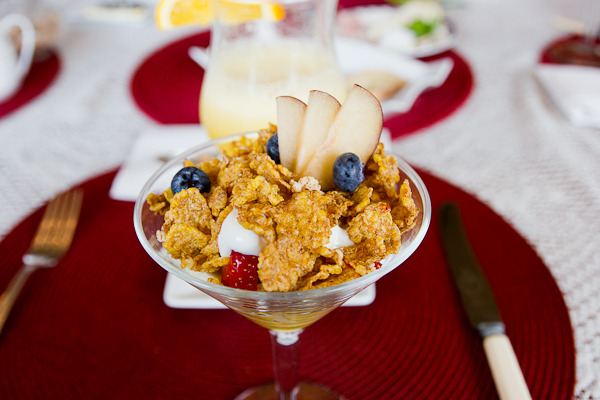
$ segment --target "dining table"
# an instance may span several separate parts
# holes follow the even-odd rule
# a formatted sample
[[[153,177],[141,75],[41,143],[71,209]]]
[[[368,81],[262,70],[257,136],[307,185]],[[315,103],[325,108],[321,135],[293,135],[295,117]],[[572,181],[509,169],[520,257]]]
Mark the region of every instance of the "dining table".
[[[51,292],[61,273],[61,265],[31,275],[0,337],[0,398],[166,398],[127,381],[127,375],[147,374],[149,381],[161,381],[149,364],[169,349],[191,358],[196,349],[193,332],[162,328],[169,342],[185,341],[189,352],[173,347],[147,346],[148,357],[126,350],[151,340],[152,332],[144,330],[124,341],[133,322],[159,329],[152,321],[153,309],[175,327],[201,326],[206,335],[218,335],[210,325],[236,323],[252,332],[248,340],[269,351],[268,336],[228,310],[174,310],[162,302],[163,272],[145,253],[147,276],[125,266],[136,262],[123,262],[117,271],[109,268],[111,254],[126,256],[121,240],[123,235],[133,241],[133,203],[104,204],[108,186],[142,133],[167,125],[148,113],[132,91],[139,66],[158,50],[204,32],[195,26],[159,31],[150,15],[145,23],[100,23],[68,18],[76,2],[54,0],[49,2],[61,15],[60,31],[55,43],[55,75],[42,92],[0,118],[0,250],[20,252],[4,258],[0,270],[0,292],[20,266],[20,259],[33,235],[43,205],[61,192],[78,185],[85,189],[81,226],[89,240],[78,243],[77,231],[72,250],[79,266],[65,275],[60,293]],[[486,251],[481,264],[504,266],[514,275],[500,277],[498,270],[491,271],[490,279],[502,290],[500,305],[507,304],[507,330],[511,337],[510,312],[520,315],[523,331],[513,331],[517,356],[561,331],[560,341],[567,349],[558,356],[546,349],[525,361],[531,391],[542,398],[600,399],[600,128],[573,125],[550,98],[534,72],[547,45],[568,34],[554,26],[559,1],[525,0],[459,0],[443,2],[458,31],[458,40],[451,52],[469,74],[468,88],[461,93],[461,102],[433,121],[427,109],[436,107],[432,90],[427,104],[418,101],[420,126],[402,131],[402,119],[387,123],[392,139],[392,150],[425,176],[427,186],[466,198],[462,212],[469,213],[468,204],[475,204],[470,226],[478,248]],[[423,391],[411,398],[448,398],[433,391],[435,387],[452,387],[457,398],[497,398],[492,383],[470,386],[467,379],[437,379],[418,383],[408,378],[400,385],[391,378],[377,381],[378,398],[393,398],[391,390],[401,393],[401,386]],[[323,381],[351,398],[370,398],[370,394],[320,366],[303,370],[303,374]],[[70,387],[66,378],[60,383],[62,392],[31,371],[45,371],[56,378],[61,372],[52,370],[52,359],[89,376]],[[160,365],[173,373],[167,381],[179,398],[195,398],[175,377],[190,377],[182,365],[173,365],[170,358]],[[203,370],[215,383],[209,398],[225,398],[239,389],[218,377],[221,372],[206,366]],[[149,301],[132,294],[123,297],[121,308],[112,299],[119,290],[127,293],[126,279],[136,279],[144,289],[156,293]],[[440,365],[452,370],[450,359],[424,349],[419,353],[430,374]],[[251,367],[243,367],[240,388],[257,384],[271,373],[269,367],[257,367],[260,378],[253,378]],[[95,263],[85,255],[105,261],[107,274],[95,272],[98,282],[86,282],[86,265]],[[470,368],[489,374],[475,333],[469,348],[477,362]],[[532,289],[552,286],[548,300],[521,296],[519,281]],[[457,303],[457,294],[449,288],[428,295],[443,307]],[[427,307],[415,303],[426,295],[411,291],[409,283],[402,286],[410,295],[402,300],[416,311]],[[548,324],[536,329],[534,312],[518,314],[529,307],[549,313]],[[106,284],[107,290],[94,304],[80,305],[76,295],[85,298]],[[435,258],[441,272],[442,257],[421,247],[415,254],[425,263]],[[352,307],[331,313],[341,320],[329,324],[352,324]],[[560,381],[555,388],[547,388],[535,371],[546,371]],[[383,335],[394,349],[394,334],[382,327],[371,332]],[[521,258],[537,265],[536,274],[520,274],[529,266],[519,264]],[[408,349],[416,345],[419,334],[399,338]],[[374,305],[384,302],[387,288],[384,277]],[[316,337],[308,336],[306,350],[322,350]],[[384,2],[340,0],[342,7]],[[84,331],[91,338],[83,351],[69,345],[84,340]],[[98,372],[113,368],[121,371],[104,380]],[[254,357],[268,365],[269,357],[249,355],[240,350],[243,360]],[[412,313],[397,323],[408,332]],[[434,219],[426,240],[437,241]],[[209,362],[207,350],[201,350],[197,363]],[[150,305],[136,316],[126,308]],[[113,366],[110,360],[110,346],[120,353]],[[416,319],[428,325],[426,331],[437,329],[435,321]],[[535,332],[531,339],[519,338],[517,332]],[[65,314],[52,308],[52,303],[69,309]],[[304,361],[318,363],[316,355],[306,355]],[[445,316],[433,313],[442,329]],[[92,313],[100,324],[96,328],[87,313]],[[233,343],[232,333],[225,333],[223,340]],[[378,340],[365,332],[362,341]],[[35,308],[35,302],[44,302],[44,311]],[[89,238],[96,228],[103,237]],[[46,351],[51,354],[42,359],[35,356]],[[94,356],[88,356],[95,348],[102,349]],[[47,349],[60,341],[60,348]],[[403,364],[392,368],[411,369]],[[388,304],[385,312],[395,312]]]

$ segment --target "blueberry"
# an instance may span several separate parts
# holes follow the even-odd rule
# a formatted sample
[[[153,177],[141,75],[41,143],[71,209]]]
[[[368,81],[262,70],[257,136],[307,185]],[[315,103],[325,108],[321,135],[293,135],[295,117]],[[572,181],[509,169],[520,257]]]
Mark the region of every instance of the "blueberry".
[[[338,189],[345,192],[351,192],[357,189],[360,184],[364,179],[363,170],[363,166],[359,157],[353,153],[345,153],[337,157],[333,165],[333,180]]]
[[[280,155],[279,148],[278,133],[274,133],[269,139],[266,146],[266,150],[267,154],[271,157],[276,164],[280,164]]]
[[[185,167],[176,173],[171,182],[171,189],[174,194],[192,187],[198,188],[200,192],[205,193],[209,192],[211,187],[211,183],[207,174],[199,168],[192,166]]]

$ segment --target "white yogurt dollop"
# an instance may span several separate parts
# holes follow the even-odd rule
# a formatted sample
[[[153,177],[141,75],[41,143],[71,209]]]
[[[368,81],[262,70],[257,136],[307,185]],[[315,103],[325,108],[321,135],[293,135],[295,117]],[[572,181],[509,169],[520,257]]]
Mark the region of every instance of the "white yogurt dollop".
[[[240,225],[238,221],[238,211],[234,208],[224,220],[222,224],[218,239],[219,252],[221,257],[230,257],[232,250],[247,255],[259,256],[260,252],[265,246],[264,240],[258,235],[251,230],[249,230]]]
[[[346,231],[340,227],[336,225],[331,230],[331,235],[328,243],[324,246],[332,250],[343,247],[346,247],[354,245],[354,243],[349,237]]]

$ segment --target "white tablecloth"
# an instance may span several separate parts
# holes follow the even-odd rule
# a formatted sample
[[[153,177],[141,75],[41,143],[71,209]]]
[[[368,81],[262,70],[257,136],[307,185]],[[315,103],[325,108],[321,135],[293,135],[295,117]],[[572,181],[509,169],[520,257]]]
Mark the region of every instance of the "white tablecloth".
[[[534,78],[533,72],[541,47],[561,34],[550,25],[555,9],[539,0],[476,0],[450,12],[463,34],[457,50],[471,63],[475,77],[473,94],[458,112],[427,130],[395,142],[395,150],[411,163],[435,174],[475,195],[507,220],[532,244],[551,271],[564,295],[573,325],[577,352],[576,399],[600,399],[600,180],[600,130],[577,128],[570,124],[550,101]],[[60,191],[120,165],[126,156],[136,135],[155,124],[136,108],[128,92],[129,79],[135,68],[148,53],[190,31],[159,32],[150,24],[143,27],[91,25],[65,25],[58,43],[63,69],[53,87],[32,103],[0,121],[0,238],[40,205]]]

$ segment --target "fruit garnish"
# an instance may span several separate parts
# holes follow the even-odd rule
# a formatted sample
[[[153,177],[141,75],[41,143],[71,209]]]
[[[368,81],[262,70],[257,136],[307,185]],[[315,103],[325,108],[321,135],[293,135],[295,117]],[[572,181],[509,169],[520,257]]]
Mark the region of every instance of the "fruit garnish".
[[[345,192],[351,192],[355,191],[364,179],[363,166],[359,157],[353,153],[345,153],[337,157],[333,165],[333,180],[338,189]]]
[[[161,29],[169,29],[180,26],[191,25],[208,26],[212,20],[212,13],[210,9],[211,0],[161,0],[155,10],[155,17],[156,25]]]
[[[261,18],[268,20],[278,21],[285,17],[285,12],[282,6],[273,4],[266,0],[257,1],[262,4],[251,4],[241,3],[223,0],[217,0],[217,8],[219,15],[215,16],[215,9],[211,6],[212,0],[161,0],[157,6],[155,12],[155,18],[157,26],[161,29],[171,29],[177,27],[189,25],[208,26],[215,17],[219,18],[225,22],[232,25],[246,22]]]
[[[362,163],[366,163],[379,142],[383,121],[381,106],[377,98],[367,90],[354,84],[342,106],[331,96],[321,91],[311,91],[308,105],[293,97],[285,96],[277,97],[277,114],[281,164],[295,173],[299,177],[312,176],[318,180],[323,191],[335,188],[333,177],[333,163],[339,155],[349,152],[356,154]]]
[[[315,90],[309,92],[309,97],[301,133],[298,142],[298,146],[296,156],[296,172],[301,174],[314,154],[323,144],[326,140],[332,124],[341,107],[340,103],[333,97],[326,93]]]
[[[277,127],[280,145],[280,155],[281,165],[292,171],[296,171],[296,154],[300,137],[302,130],[307,107],[305,103],[291,96],[281,96],[276,98],[277,108]]]
[[[210,191],[211,183],[207,174],[201,169],[193,166],[183,168],[176,173],[171,182],[171,190],[174,195],[183,190],[186,190],[192,187],[198,188],[201,193],[206,193]]]
[[[367,90],[355,84],[350,91],[330,127],[327,138],[321,147],[317,150],[309,161],[306,168],[298,173],[300,177],[305,176],[312,176],[320,182],[322,191],[332,190],[335,186],[333,179],[333,164],[339,155],[349,152],[356,154],[362,163],[366,163],[369,158],[373,153],[379,141],[383,124],[383,116],[381,106],[377,98]]]
[[[222,268],[222,277],[221,281],[224,285],[229,287],[256,291],[258,283],[258,275],[257,271],[258,257],[244,254],[232,251],[230,257],[230,263]]]
[[[268,156],[271,157],[276,164],[280,164],[279,140],[279,136],[278,133],[276,133],[271,136],[267,142],[266,147],[266,151]]]

